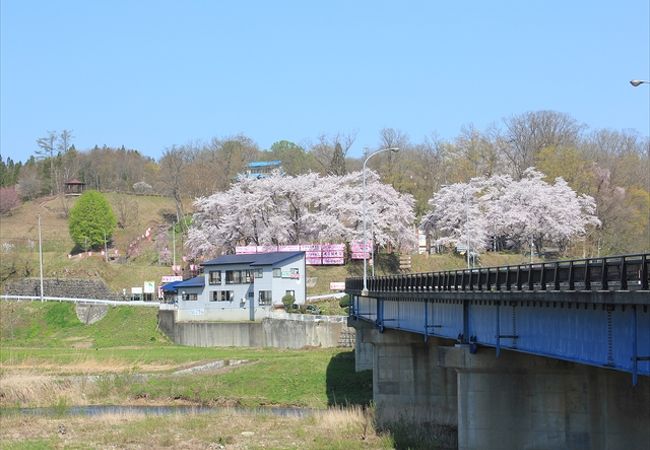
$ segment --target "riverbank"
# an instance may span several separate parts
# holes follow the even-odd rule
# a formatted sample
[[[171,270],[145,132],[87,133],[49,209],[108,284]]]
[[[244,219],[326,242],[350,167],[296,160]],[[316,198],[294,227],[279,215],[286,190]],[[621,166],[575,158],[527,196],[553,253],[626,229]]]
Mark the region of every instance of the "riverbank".
[[[286,449],[389,449],[395,446],[393,440],[389,435],[374,431],[372,413],[368,410],[357,407],[346,409],[331,409],[317,412],[306,417],[284,416],[261,412],[247,413],[232,411],[223,411],[215,413],[160,415],[153,416],[133,413],[104,415],[89,417],[61,415],[57,417],[37,417],[14,414],[3,415],[0,430],[0,440],[3,449],[55,448],[145,448],[206,449],[242,449],[263,448]]]

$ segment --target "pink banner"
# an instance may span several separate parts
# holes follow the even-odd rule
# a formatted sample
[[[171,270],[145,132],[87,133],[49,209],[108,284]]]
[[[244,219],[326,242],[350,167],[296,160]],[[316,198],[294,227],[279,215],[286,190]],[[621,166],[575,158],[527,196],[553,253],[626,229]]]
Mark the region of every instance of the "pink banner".
[[[338,251],[323,251],[322,254],[323,258],[327,258],[325,257],[332,258],[342,258],[344,257],[344,253],[341,249],[341,251],[336,250]]]
[[[320,252],[321,250],[321,245],[319,244],[303,244],[305,245],[300,245],[300,249],[301,251],[310,252],[316,252],[314,251]]]
[[[369,253],[367,252],[353,252],[351,255],[351,259],[368,259],[369,257]]]
[[[263,246],[257,246],[257,253],[269,253],[278,251],[278,247],[276,246],[270,245],[267,245]]]
[[[356,240],[358,241],[353,241],[350,243],[351,247],[351,250],[353,253],[368,252],[371,250],[372,241],[368,240],[366,246],[364,246],[364,244],[363,240]]]
[[[306,251],[305,254],[307,258],[320,258],[323,256],[321,252],[317,251]]]
[[[280,245],[282,246],[278,246],[278,251],[283,252],[293,252],[300,251],[300,245]]]
[[[322,251],[344,251],[345,249],[345,244],[322,244],[321,247]]]
[[[311,265],[321,265],[322,263],[322,258],[306,258],[306,264]]]
[[[253,254],[257,253],[257,247],[255,246],[238,246],[234,249],[236,250],[236,254]]]
[[[324,257],[322,260],[322,264],[325,265],[343,265],[344,263],[344,258],[336,258],[338,257],[328,258]]]

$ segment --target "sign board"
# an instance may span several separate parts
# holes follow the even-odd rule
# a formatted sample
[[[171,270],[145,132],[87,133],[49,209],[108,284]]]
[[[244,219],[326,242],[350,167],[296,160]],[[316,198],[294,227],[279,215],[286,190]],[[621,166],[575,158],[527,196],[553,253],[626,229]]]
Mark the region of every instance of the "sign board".
[[[168,275],[166,276],[162,276],[161,278],[161,282],[162,284],[177,281],[182,281],[183,279],[183,277],[182,276],[174,275]]]
[[[325,265],[343,265],[345,261],[343,257],[323,257],[322,260],[322,264]]]
[[[236,254],[253,254],[257,253],[257,247],[255,246],[238,246],[234,249],[236,250]]]
[[[321,265],[322,263],[322,258],[320,257],[306,257],[306,264],[311,265]]]
[[[329,251],[338,251],[342,252],[345,251],[345,244],[322,244],[320,249],[324,252]]]
[[[144,288],[143,291],[145,294],[151,294],[155,293],[155,281],[145,281],[143,287]]]
[[[351,259],[367,259],[369,254],[372,250],[372,241],[367,241],[365,246],[363,240],[359,240],[350,242],[351,250]]]
[[[300,251],[300,245],[281,245],[283,246],[278,246],[278,251],[281,252],[295,252]]]
[[[293,268],[295,269],[286,269],[281,271],[281,277],[284,278],[298,279],[300,278],[299,271],[300,270]]]
[[[330,282],[330,290],[336,290],[341,291],[345,290],[345,282]]]
[[[131,293],[134,294],[140,295],[143,294],[143,288],[141,287],[132,287],[131,289]]]

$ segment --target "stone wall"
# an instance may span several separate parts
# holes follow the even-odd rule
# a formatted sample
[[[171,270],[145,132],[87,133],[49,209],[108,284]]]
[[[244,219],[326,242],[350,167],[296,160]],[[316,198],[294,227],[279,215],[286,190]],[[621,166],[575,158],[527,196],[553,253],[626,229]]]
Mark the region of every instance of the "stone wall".
[[[354,342],[349,336],[355,331],[348,329],[347,324],[340,321],[334,322],[313,320],[307,321],[266,318],[259,322],[246,321],[242,322],[177,322],[175,316],[176,311],[166,311],[160,310],[158,316],[159,329],[163,332],[176,344],[203,347],[214,347],[225,346],[248,347],[302,348],[307,346],[320,347],[354,346]]]
[[[72,279],[43,279],[43,290],[45,296],[56,297],[85,298],[96,299],[117,300],[121,299],[118,295],[109,289],[102,280]],[[5,285],[3,294],[7,295],[15,295],[40,296],[40,280],[37,278],[25,278],[25,279],[10,281]]]

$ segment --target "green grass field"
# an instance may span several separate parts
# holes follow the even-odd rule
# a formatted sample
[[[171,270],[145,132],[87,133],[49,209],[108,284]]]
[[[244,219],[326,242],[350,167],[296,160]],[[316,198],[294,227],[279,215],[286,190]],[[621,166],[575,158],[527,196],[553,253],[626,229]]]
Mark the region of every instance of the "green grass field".
[[[220,404],[252,406],[278,405],[322,408],[333,405],[368,405],[372,394],[371,373],[354,373],[354,353],[341,349],[288,350],[265,348],[198,348],[173,345],[156,329],[156,309],[128,307],[112,307],[104,318],[94,324],[84,325],[77,319],[73,305],[68,303],[2,302],[0,306],[0,362],[5,382],[1,389],[10,389],[11,382],[18,374],[46,375],[54,388],[58,382],[56,377],[74,375],[100,375],[100,382],[83,386],[83,394],[65,391],[60,394],[72,405],[83,397],[85,403],[131,403],[139,399],[161,403],[180,401],[196,404]],[[0,405],[11,406],[22,397],[18,406],[43,404],[39,389],[31,388],[23,376],[23,387],[0,395]],[[233,369],[215,373],[202,373],[191,375],[173,375],[175,370],[218,360],[244,360],[248,363]]]

